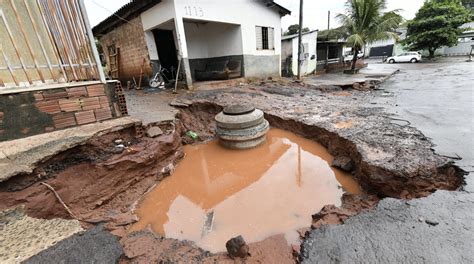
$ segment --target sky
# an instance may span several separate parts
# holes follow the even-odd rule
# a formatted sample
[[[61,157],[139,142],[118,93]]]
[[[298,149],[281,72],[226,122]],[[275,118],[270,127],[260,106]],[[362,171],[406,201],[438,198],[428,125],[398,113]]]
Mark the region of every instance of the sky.
[[[335,17],[338,13],[343,13],[345,9],[345,4],[346,0],[304,0],[303,21],[303,27],[309,27],[311,30],[316,29],[322,30],[327,28],[327,17],[328,11],[331,11],[331,28],[337,27],[338,23]],[[86,7],[92,27],[96,25],[109,16],[122,6],[131,0],[85,0]],[[412,19],[417,11],[422,5],[425,0],[387,0],[387,10],[402,9],[400,13],[406,19]],[[282,18],[282,28],[285,29],[292,24],[298,24],[299,6],[299,0],[276,0],[274,1],[292,11],[292,14]],[[209,1],[224,2],[223,0],[198,0],[201,1]],[[227,1],[234,1],[232,0],[224,0]]]

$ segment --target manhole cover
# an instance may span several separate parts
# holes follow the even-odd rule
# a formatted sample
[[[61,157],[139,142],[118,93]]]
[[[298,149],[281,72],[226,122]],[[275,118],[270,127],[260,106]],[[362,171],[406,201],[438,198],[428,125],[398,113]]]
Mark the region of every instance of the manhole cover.
[[[223,109],[223,113],[227,115],[241,115],[253,112],[256,109],[252,106],[246,105],[229,105],[231,106],[227,106]]]

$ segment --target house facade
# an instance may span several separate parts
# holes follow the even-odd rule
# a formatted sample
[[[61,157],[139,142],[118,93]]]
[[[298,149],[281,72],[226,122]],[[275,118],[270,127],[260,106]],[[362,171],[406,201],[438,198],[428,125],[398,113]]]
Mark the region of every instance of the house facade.
[[[297,74],[298,60],[298,33],[293,35],[285,36],[282,37],[281,45],[282,53],[281,51],[282,74],[286,76],[292,76]],[[302,43],[301,72],[302,75],[307,75],[315,72],[317,64],[317,39],[318,33],[317,29],[312,31],[302,33]]]
[[[114,118],[126,113],[126,106],[123,96],[117,93],[121,91],[119,83],[106,81],[102,69],[85,8],[83,0],[61,1],[39,0],[35,1],[0,1],[0,141],[9,140]]]
[[[115,61],[108,53],[119,50],[118,67],[118,80],[138,78],[141,72],[149,76],[155,74],[160,65],[170,73],[171,77],[176,76],[178,65],[182,69],[188,88],[197,80],[230,77],[219,75],[212,75],[212,72],[227,72],[232,67],[233,77],[262,77],[280,74],[281,34],[281,17],[291,12],[272,1],[243,0],[225,1],[167,0],[135,0],[121,8],[112,16],[102,22],[93,29],[95,36],[99,39],[109,63],[111,58]]]

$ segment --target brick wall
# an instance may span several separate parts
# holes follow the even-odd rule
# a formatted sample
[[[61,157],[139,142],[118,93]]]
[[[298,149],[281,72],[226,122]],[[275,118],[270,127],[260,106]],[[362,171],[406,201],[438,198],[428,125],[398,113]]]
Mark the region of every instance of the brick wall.
[[[105,35],[99,38],[101,44],[109,65],[109,61],[108,47],[115,44],[116,48],[120,48],[119,63],[119,80],[125,84],[134,77],[137,82],[140,75],[140,70],[145,58],[145,63],[143,68],[144,76],[151,76],[152,71],[148,54],[148,49],[145,40],[145,36],[142,28],[141,17],[136,17],[130,21],[131,23],[125,23],[121,25]]]
[[[79,86],[68,88],[59,88],[44,90],[0,95],[0,141],[10,140],[70,127],[97,122],[122,116],[127,113],[126,104],[120,83],[118,82],[112,82],[105,84],[98,84]]]

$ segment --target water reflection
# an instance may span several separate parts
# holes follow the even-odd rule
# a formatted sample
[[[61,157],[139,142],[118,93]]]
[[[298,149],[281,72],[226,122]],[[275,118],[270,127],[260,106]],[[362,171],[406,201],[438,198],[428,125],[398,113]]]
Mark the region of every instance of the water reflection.
[[[328,163],[333,160],[325,148],[316,143],[283,130],[271,129],[268,134],[267,142],[258,148],[247,150],[228,150],[219,146],[217,142],[185,147],[186,158],[179,164],[174,174],[163,181],[147,195],[136,211],[141,220],[133,226],[134,230],[142,229],[150,225],[154,231],[168,237],[195,241],[197,245],[213,252],[224,251],[226,240],[240,234],[249,242],[259,241],[277,233],[285,233],[288,238],[294,238],[295,229],[309,226],[311,222],[311,215],[318,211],[326,204],[340,204],[340,198],[345,190],[351,193],[361,193],[360,187],[350,176],[337,170],[333,170]]]

